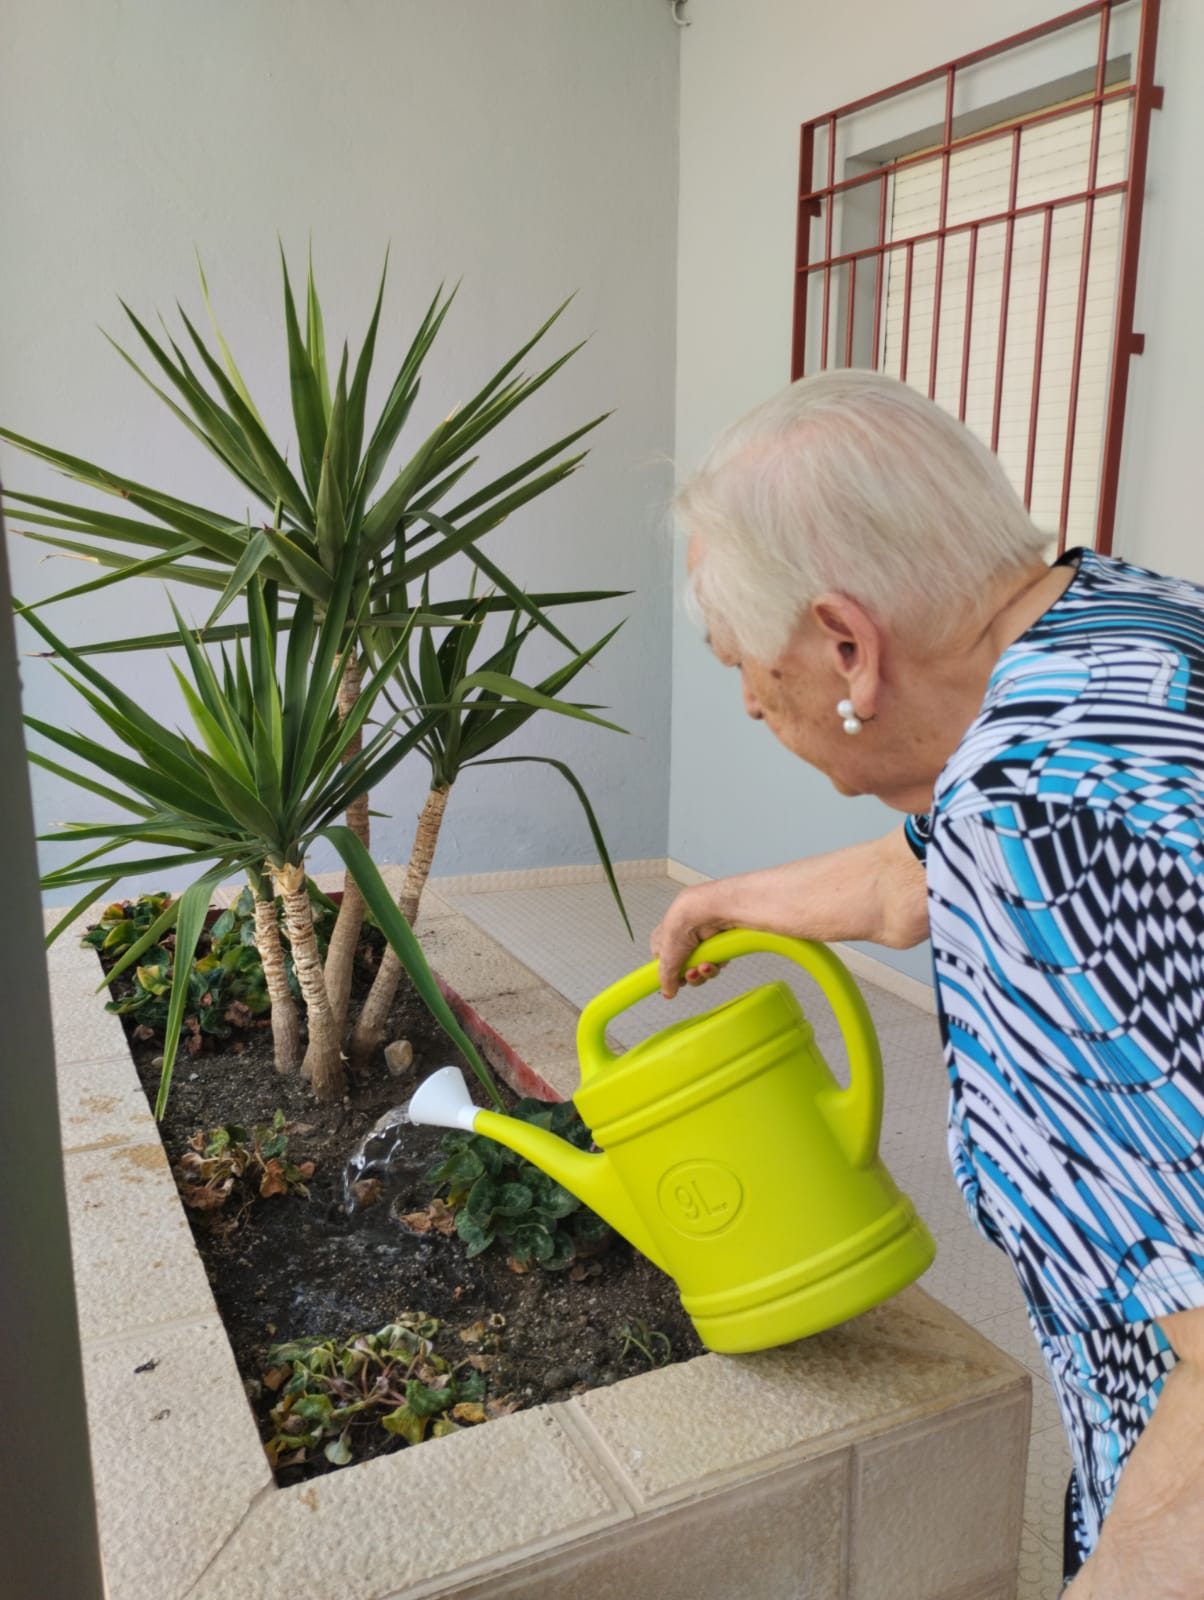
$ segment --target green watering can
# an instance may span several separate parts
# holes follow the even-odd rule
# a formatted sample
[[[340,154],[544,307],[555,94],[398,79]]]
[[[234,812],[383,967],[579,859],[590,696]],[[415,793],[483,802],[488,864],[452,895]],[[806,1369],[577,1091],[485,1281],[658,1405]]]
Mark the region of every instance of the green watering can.
[[[618,1057],[606,1045],[606,1028],[621,1012],[660,989],[655,961],[618,981],[584,1007],[576,1034],[582,1081],[573,1099],[599,1150],[584,1153],[544,1129],[474,1106],[458,1068],[445,1068],[425,1080],[408,1107],[411,1122],[470,1130],[496,1140],[535,1164],[588,1205],[676,1281],[685,1308],[706,1346],[718,1352],[742,1352],[775,1346],[825,1329],[879,1304],[919,1277],[934,1260],[935,1244],[911,1203],[896,1187],[878,1155],[883,1093],[881,1058],[872,1020],[855,983],[836,955],[822,944],[736,929],[704,941],[686,966],[766,952],[791,958],[816,979],[842,1028],[850,1065],[850,1086],[841,1090],[816,1046],[813,1031],[789,986],[775,981],[671,1026]]]

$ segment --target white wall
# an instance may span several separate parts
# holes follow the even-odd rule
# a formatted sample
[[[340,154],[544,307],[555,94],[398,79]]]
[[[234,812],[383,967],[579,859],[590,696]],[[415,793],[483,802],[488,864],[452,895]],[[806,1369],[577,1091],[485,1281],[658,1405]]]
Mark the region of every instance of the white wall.
[[[290,431],[276,232],[299,268],[311,235],[329,336],[361,339],[388,241],[391,283],[378,350],[397,357],[439,281],[464,279],[459,299],[435,349],[411,429],[414,443],[506,357],[568,292],[578,292],[548,355],[589,334],[592,342],[507,429],[500,459],[517,460],[584,419],[615,408],[575,479],[489,537],[486,549],[527,586],[631,588],[635,597],[572,619],[582,642],[626,614],[631,619],[580,695],[611,706],[630,739],[543,717],[513,748],[567,758],[594,799],[616,857],[663,856],[666,842],[669,631],[668,551],[655,533],[669,495],[673,416],[678,34],[667,6],[632,0],[590,6],[542,0],[488,4],[457,0],[211,0],[9,0],[0,70],[0,420],[19,431],[241,516],[243,496],[107,347],[96,326],[122,333],[118,294],[147,316],[180,300],[203,319],[192,252],[198,246],[226,332],[267,420],[286,438]],[[590,860],[593,848],[573,797],[556,774],[528,767],[466,775],[449,810],[436,871],[457,872]],[[143,581],[47,613],[72,642],[171,624],[158,584]],[[419,763],[375,797],[395,820],[376,825],[380,858],[404,858],[425,784]],[[84,572],[13,540],[14,590],[27,600],[83,580]],[[44,663],[24,671],[27,710],[83,726],[77,702]],[[171,719],[179,703],[162,660],[127,657],[114,673]],[[39,826],[89,813],[88,801],[40,773],[35,779]],[[63,493],[64,483],[8,449],[0,460],[8,487]],[[184,607],[200,618],[207,599],[190,590]]]
[[[806,120],[1070,9],[1065,0],[911,0],[907,5],[851,0],[837,6],[801,5],[795,0],[748,0],[726,6],[697,0],[682,47],[680,220],[678,274],[677,457],[679,470],[688,471],[722,427],[789,380],[799,125]],[[1136,327],[1148,333],[1147,353],[1134,364],[1122,478],[1117,552],[1199,579],[1204,577],[1198,508],[1204,501],[1199,373],[1204,318],[1197,281],[1204,246],[1195,163],[1204,144],[1204,6],[1197,0],[1164,0],[1158,78],[1166,87],[1166,110],[1156,113]],[[711,875],[744,870],[866,838],[897,824],[898,816],[870,799],[849,802],[743,718],[736,678],[717,668],[680,613],[675,619],[670,854]],[[916,977],[929,977],[927,952],[876,952]]]

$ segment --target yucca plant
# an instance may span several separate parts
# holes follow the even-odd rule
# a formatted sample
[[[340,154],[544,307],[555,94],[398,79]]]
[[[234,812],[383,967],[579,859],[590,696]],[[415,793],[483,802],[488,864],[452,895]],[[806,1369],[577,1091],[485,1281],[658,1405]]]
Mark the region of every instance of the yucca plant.
[[[552,767],[568,782],[579,800],[614,898],[630,934],[631,928],[598,821],[583,786],[565,763],[548,756],[491,754],[541,710],[622,731],[594,714],[599,708],[563,699],[565,689],[619,631],[617,626],[533,686],[514,677],[520,653],[538,624],[513,607],[501,645],[476,666],[471,659],[493,606],[493,596],[466,602],[455,626],[436,644],[433,628],[411,634],[409,654],[399,663],[399,675],[413,707],[438,707],[436,716],[422,715],[427,725],[416,741],[430,768],[430,787],[420,816],[398,905],[407,922],[413,925],[432,864],[446,807],[459,774],[471,767],[531,762]],[[352,1033],[350,1055],[353,1065],[364,1067],[385,1042],[385,1027],[403,969],[393,952],[386,951]],[[424,612],[430,607],[425,586],[419,603]],[[412,727],[420,713],[411,709],[405,718]]]
[[[375,424],[368,428],[366,406],[385,286],[384,272],[366,333],[353,364],[345,343],[336,368],[328,362],[322,310],[310,268],[302,324],[282,251],[284,314],[296,448],[294,457],[272,439],[214,316],[203,271],[200,288],[212,327],[213,348],[183,310],[179,312],[192,357],[165,329],[159,338],[122,302],[133,331],[161,376],[157,381],[118,343],[109,341],[199,442],[222,462],[259,512],[233,515],[199,505],[1,427],[0,438],[90,489],[123,502],[119,511],[9,490],[5,498],[22,508],[22,532],[57,551],[98,563],[109,571],[52,598],[89,593],[130,577],[151,574],[210,589],[217,597],[205,634],[212,643],[245,637],[246,624],[218,621],[255,578],[308,605],[319,620],[346,585],[351,598],[338,648],[340,713],[349,718],[363,670],[361,635],[386,636],[431,619],[414,616],[407,592],[450,558],[463,554],[508,603],[567,645],[547,613],[547,604],[610,598],[610,592],[529,597],[478,548],[481,539],[521,507],[565,480],[585,457],[571,448],[605,418],[597,416],[461,496],[458,487],[477,462],[476,448],[561,369],[580,344],[529,376],[519,366],[559,318],[563,305],[468,400],[440,421],[401,464],[391,459],[419,394],[422,367],[455,297],[439,289],[406,351]],[[344,1023],[364,903],[349,875],[326,967],[327,988],[335,1019]],[[76,654],[175,646],[175,633],[103,641],[80,647]],[[347,824],[366,848],[369,842],[368,796],[360,787],[348,811]],[[463,602],[453,600],[431,608],[434,621],[455,620]],[[343,747],[348,761],[357,758],[353,735]]]
[[[289,1071],[297,1064],[298,1038],[277,927],[277,893],[307,1018],[314,1094],[332,1101],[345,1091],[341,1024],[335,1015],[314,932],[305,856],[316,838],[329,839],[429,1009],[462,1050],[498,1104],[492,1078],[445,1003],[416,941],[359,838],[336,820],[354,799],[392,770],[429,730],[425,719],[398,735],[393,717],[375,730],[350,760],[348,751],[408,646],[407,629],[364,681],[357,703],[341,719],[336,712],[352,585],[349,567],[317,626],[313,599],[303,595],[284,628],[272,588],[253,576],[247,589],[248,637],[222,650],[220,672],[178,613],[174,644],[184,650],[188,671],[175,670],[193,725],[192,735],[171,732],[27,610],[26,617],[55,654],[55,666],[103,721],[114,741],[102,742],[27,716],[28,728],[100,774],[96,779],[32,750],[31,761],[118,806],[133,820],[70,824],[50,836],[90,843],[87,854],[42,878],[46,891],[88,886],[84,897],[51,932],[50,943],[94,896],[106,894],[120,876],[189,865],[198,875],[127,950],[105,981],[134,964],[174,926],[176,950],[156,1115],[166,1104],[187,994],[187,978],[214,885],[232,874],[245,871],[256,898],[256,934],[270,996],[278,1067]],[[129,845],[158,846],[174,853],[113,862],[114,853]]]

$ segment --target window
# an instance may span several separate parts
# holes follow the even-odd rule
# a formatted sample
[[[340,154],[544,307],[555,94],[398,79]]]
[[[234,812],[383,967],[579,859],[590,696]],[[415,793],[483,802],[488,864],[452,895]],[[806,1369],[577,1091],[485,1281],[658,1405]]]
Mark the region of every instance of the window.
[[[1038,523],[1062,549],[1069,542],[1110,549],[1129,357],[1139,351],[1132,316],[1149,113],[1161,101],[1152,76],[1159,0],[1097,0],[1074,13],[808,123],[802,130],[793,376],[833,366],[868,366],[904,378],[961,418],[996,452]]]

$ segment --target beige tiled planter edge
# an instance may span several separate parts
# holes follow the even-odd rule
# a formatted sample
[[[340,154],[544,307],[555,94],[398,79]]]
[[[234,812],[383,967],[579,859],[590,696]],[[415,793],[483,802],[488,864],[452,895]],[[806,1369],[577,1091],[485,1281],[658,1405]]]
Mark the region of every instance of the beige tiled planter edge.
[[[95,998],[96,958],[68,933],[49,954],[64,1153],[103,1557],[110,1600],[263,1600],[276,1595],[344,1600],[622,1600],[649,1593],[661,1600],[1011,1600],[1019,1548],[1030,1395],[1027,1371],[917,1288],[854,1322],[788,1348],[740,1358],[710,1355],[281,1490],[275,1486],[119,1024]],[[575,1088],[574,1009],[469,922],[431,894],[418,929],[434,965],[472,1013],[507,1042],[492,1051],[504,1071],[518,1057],[560,1094]]]

